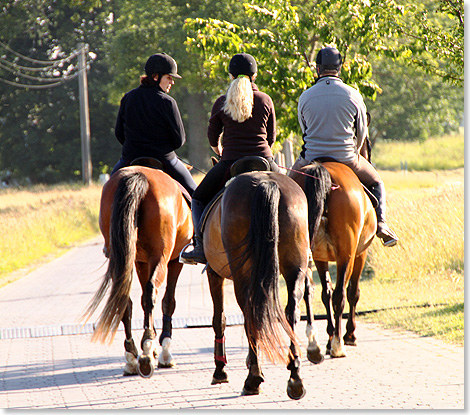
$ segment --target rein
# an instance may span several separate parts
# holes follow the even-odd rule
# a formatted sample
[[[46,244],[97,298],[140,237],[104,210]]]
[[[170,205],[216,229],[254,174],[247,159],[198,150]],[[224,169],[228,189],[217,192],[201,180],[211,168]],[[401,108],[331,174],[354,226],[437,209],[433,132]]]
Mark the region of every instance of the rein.
[[[281,168],[298,173],[299,174],[313,178],[318,180],[322,180],[321,179],[317,177],[300,171],[282,166],[281,165],[277,165]],[[332,182],[331,190],[336,190],[340,188],[340,186]]]
[[[293,171],[299,174],[310,177],[319,180],[321,179],[317,177],[300,171],[289,168],[286,167],[278,164],[278,167],[291,171]],[[177,156],[177,158],[181,161],[194,169],[199,172],[205,175],[208,173],[206,172],[201,170],[196,167],[190,163]],[[340,186],[334,183],[332,183],[331,190],[336,190],[340,188]]]

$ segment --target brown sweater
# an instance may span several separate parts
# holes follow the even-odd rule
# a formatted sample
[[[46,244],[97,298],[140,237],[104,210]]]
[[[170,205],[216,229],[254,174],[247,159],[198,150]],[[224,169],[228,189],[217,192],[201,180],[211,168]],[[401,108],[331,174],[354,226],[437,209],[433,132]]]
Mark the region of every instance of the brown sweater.
[[[222,160],[236,160],[242,157],[252,155],[267,157],[272,157],[272,153],[271,149],[276,137],[276,122],[274,106],[272,101],[269,95],[259,91],[256,85],[252,83],[254,94],[254,103],[252,117],[241,123],[235,121],[228,115],[224,113],[223,108],[225,101],[225,95],[218,98],[213,106],[208,128],[208,138],[211,146],[216,147],[221,138],[223,147]]]

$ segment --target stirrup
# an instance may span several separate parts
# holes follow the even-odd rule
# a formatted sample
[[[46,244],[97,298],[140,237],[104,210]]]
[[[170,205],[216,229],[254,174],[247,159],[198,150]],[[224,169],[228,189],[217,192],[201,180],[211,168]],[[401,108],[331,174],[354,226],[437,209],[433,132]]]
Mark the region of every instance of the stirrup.
[[[382,221],[383,227],[383,228],[377,230],[377,236],[385,247],[392,247],[396,245],[398,241],[399,240],[397,235],[383,222]]]
[[[192,265],[201,264],[205,264],[208,262],[207,261],[203,252],[201,256],[195,256],[193,255],[195,251],[196,247],[193,243],[188,243],[182,250],[180,253],[179,258],[179,262],[185,264]],[[193,246],[193,251],[187,252],[186,253],[186,249],[190,246]]]

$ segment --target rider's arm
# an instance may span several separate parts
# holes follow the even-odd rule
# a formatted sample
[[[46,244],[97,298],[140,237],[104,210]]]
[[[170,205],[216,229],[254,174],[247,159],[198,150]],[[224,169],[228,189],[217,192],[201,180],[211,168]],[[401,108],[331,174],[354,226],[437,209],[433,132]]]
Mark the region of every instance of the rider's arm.
[[[224,100],[223,97],[219,97],[215,102],[212,108],[211,116],[209,122],[207,133],[209,143],[216,154],[221,155],[222,151],[222,147],[221,140],[223,129],[223,123],[219,115],[219,114],[222,109]]]
[[[267,122],[267,141],[271,148],[272,147],[276,139],[276,118],[274,105],[271,99],[269,99],[269,104],[271,108],[271,110],[270,115]]]
[[[118,113],[115,128],[115,135],[118,141],[122,144],[124,144],[125,139],[124,130],[124,119],[122,114],[122,110],[124,103],[124,97],[121,101],[120,107]]]
[[[167,120],[168,126],[168,130],[171,136],[172,141],[173,151],[179,148],[186,142],[186,137],[184,127],[178,107],[176,101],[173,99],[167,99],[166,104],[168,107],[167,111],[165,112]]]
[[[357,150],[360,151],[365,141],[365,139],[368,135],[367,110],[365,104],[361,99],[358,106],[358,112],[356,116],[356,142]]]

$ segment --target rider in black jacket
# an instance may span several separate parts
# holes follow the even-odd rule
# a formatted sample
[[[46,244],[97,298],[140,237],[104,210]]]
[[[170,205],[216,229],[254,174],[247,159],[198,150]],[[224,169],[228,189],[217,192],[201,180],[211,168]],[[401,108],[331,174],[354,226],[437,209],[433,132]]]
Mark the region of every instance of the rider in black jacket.
[[[116,137],[123,146],[121,158],[114,168],[111,174],[123,167],[128,166],[135,159],[141,157],[149,157],[158,159],[163,165],[164,171],[183,185],[191,195],[197,186],[185,165],[178,159],[175,150],[179,148],[185,143],[186,139],[184,128],[178,106],[175,100],[167,94],[174,83],[173,78],[182,78],[177,72],[177,65],[173,58],[163,53],[151,55],[144,68],[146,75],[141,76],[141,85],[125,94],[121,101],[116,123],[115,132]]]

